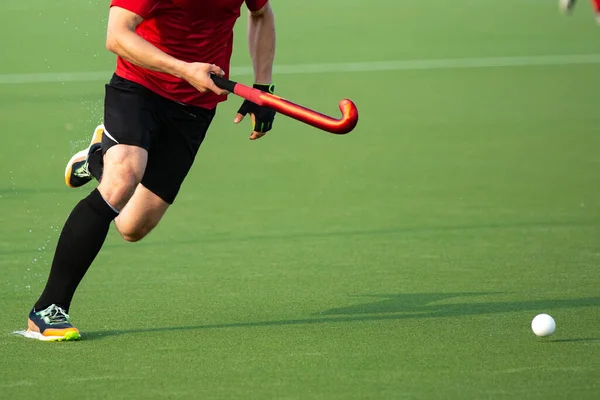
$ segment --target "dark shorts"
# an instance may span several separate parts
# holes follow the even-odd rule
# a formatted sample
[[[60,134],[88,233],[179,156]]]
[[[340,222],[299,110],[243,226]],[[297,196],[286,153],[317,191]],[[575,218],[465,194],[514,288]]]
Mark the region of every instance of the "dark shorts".
[[[106,85],[104,116],[105,133],[102,139],[103,153],[116,144],[131,145],[141,147],[148,151],[148,163],[141,183],[152,192],[168,203],[173,203],[185,178],[193,163],[196,155],[215,114],[215,109],[211,110],[198,107],[181,104],[165,98],[134,82],[113,75],[110,83]]]

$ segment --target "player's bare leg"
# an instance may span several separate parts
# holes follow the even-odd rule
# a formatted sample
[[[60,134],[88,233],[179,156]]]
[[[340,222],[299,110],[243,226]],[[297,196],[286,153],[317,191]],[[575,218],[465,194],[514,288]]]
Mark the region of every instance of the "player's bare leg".
[[[104,167],[102,179],[98,187],[98,189],[105,201],[118,211],[122,210],[133,195],[138,184],[140,183],[144,173],[148,158],[148,154],[146,150],[140,147],[120,144],[109,148],[104,156]]]
[[[136,189],[134,194],[115,221],[117,229],[123,238],[127,241],[132,242],[136,242],[142,239],[157,225],[168,209],[169,204],[141,184],[139,184]]]

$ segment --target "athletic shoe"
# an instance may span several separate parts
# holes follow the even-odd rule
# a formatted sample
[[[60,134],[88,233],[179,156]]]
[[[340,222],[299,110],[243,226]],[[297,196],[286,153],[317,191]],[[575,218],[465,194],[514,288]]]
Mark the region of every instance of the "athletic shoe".
[[[97,151],[101,151],[101,142],[104,131],[104,125],[99,125],[95,130],[89,147],[75,154],[68,162],[65,172],[65,179],[66,185],[72,188],[80,187],[91,181],[93,177],[89,170],[88,165],[89,156]]]
[[[34,309],[30,312],[28,320],[28,329],[24,334],[25,337],[46,341],[64,341],[77,340],[81,338],[79,330],[71,325],[69,316],[64,309],[53,304],[43,310],[37,311]]]
[[[575,5],[576,1],[577,0],[559,0],[559,6],[562,12],[566,13],[570,13],[573,9]]]

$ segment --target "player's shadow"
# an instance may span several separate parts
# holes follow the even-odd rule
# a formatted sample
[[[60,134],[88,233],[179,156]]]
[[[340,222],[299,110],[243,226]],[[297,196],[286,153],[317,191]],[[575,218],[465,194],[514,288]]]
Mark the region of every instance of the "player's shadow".
[[[84,338],[94,340],[109,336],[138,333],[164,332],[254,327],[285,326],[317,324],[331,324],[351,322],[434,318],[471,316],[500,313],[528,311],[532,313],[546,312],[550,310],[600,306],[600,297],[594,297],[570,299],[559,299],[516,301],[503,302],[499,301],[472,301],[474,297],[490,295],[493,293],[417,293],[415,294],[384,294],[360,296],[358,298],[367,298],[371,301],[344,307],[330,309],[314,314],[309,318],[247,322],[239,322],[171,327],[161,327],[91,332],[84,333]],[[600,340],[595,338],[585,340]]]

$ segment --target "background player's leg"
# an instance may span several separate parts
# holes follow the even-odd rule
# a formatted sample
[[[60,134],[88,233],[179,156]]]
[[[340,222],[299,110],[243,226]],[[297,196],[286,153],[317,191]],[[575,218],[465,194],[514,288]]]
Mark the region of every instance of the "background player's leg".
[[[143,238],[158,224],[170,205],[143,185],[139,184],[136,189],[134,194],[115,221],[117,229],[123,238],[128,241],[133,242],[139,241]]]
[[[105,156],[105,166],[103,179],[99,187],[77,205],[69,216],[61,233],[54,257],[48,281],[42,294],[35,306],[36,310],[44,309],[53,303],[68,311],[73,296],[79,284],[104,243],[112,220],[118,215],[117,210],[122,209],[133,194],[137,185],[141,181],[147,162],[147,151],[139,147],[120,145],[116,145],[109,149]]]
[[[596,14],[596,18],[599,24],[600,22],[600,0],[592,0],[592,5]]]
[[[568,13],[572,11],[575,5],[576,1],[577,0],[559,0],[559,6],[560,8],[563,12]]]

